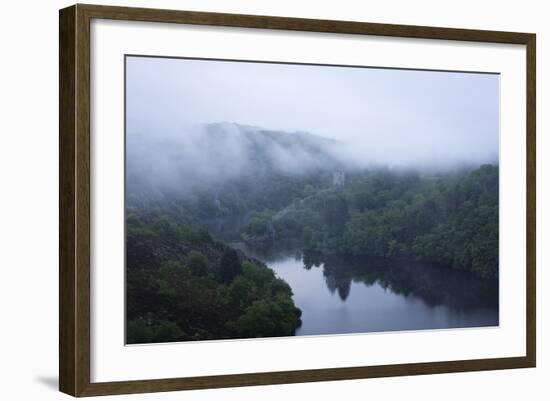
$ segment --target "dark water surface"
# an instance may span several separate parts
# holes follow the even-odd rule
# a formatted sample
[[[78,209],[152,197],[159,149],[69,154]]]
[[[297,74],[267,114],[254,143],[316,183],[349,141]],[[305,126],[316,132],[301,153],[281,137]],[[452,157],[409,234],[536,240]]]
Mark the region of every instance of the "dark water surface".
[[[498,326],[498,286],[496,282],[486,282],[470,274],[445,268],[428,266],[414,262],[379,260],[336,259],[331,261],[321,261],[295,250],[261,251],[250,248],[241,243],[232,243],[249,255],[263,261],[292,287],[294,303],[302,310],[302,326],[297,330],[296,335],[308,335],[409,330]]]
[[[322,260],[314,255],[303,254],[298,246],[291,245],[272,247],[253,248],[238,240],[238,232],[246,218],[217,219],[206,226],[220,240],[252,257],[262,261],[291,286],[295,303],[302,311],[302,326],[297,329],[296,335],[312,335],[409,330],[499,326],[498,291],[498,281],[485,281],[472,274],[442,267],[434,267],[422,263],[391,260],[372,260],[348,258],[334,258],[330,260]]]

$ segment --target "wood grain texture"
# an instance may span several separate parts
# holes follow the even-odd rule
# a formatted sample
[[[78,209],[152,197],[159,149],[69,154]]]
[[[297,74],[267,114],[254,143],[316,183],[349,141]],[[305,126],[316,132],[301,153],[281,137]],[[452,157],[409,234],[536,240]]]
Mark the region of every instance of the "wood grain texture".
[[[450,40],[524,44],[529,40],[530,34],[524,33],[463,29],[373,23],[296,18],[250,15],[203,12],[140,8],[87,5],[83,4],[78,7],[92,18],[105,18],[121,20],[159,22],[182,23],[186,24],[252,28],[302,31],[368,35]]]
[[[526,59],[526,65],[527,111],[526,131],[527,135],[527,175],[526,179],[527,185],[526,203],[527,207],[526,230],[526,272],[527,276],[526,281],[527,288],[526,289],[527,298],[526,309],[527,358],[533,368],[536,364],[536,35],[531,35],[527,43]]]
[[[89,76],[89,18],[79,10],[78,5],[60,10],[60,106],[59,110],[60,130],[60,314],[60,349],[59,386],[60,390],[71,395],[78,395],[90,385],[90,139],[89,99],[90,95]]]
[[[164,10],[88,5],[79,5],[60,10],[59,22],[60,34],[60,95],[59,112],[60,136],[59,143],[60,155],[59,234],[60,276],[59,312],[60,322],[59,349],[60,353],[59,384],[61,391],[74,396],[85,396],[272,384],[370,378],[379,377],[534,367],[536,362],[536,275],[535,270],[536,168],[535,135],[536,107],[536,47],[534,34],[354,22]],[[527,254],[526,267],[527,291],[526,356],[521,357],[390,365],[228,375],[96,383],[90,383],[90,126],[90,18],[252,28],[432,39],[519,44],[527,47],[527,228]]]
[[[90,382],[90,289],[90,157],[90,24],[89,18],[86,14],[81,12],[77,5],[76,20],[76,94],[77,98],[75,111],[76,115],[76,180],[75,198],[76,208],[76,267],[77,271],[76,280],[77,296],[76,301],[77,320],[76,324],[77,342],[76,362],[77,366],[76,386],[78,392],[87,387]]]
[[[342,368],[289,371],[200,377],[116,382],[94,383],[79,395],[90,396],[170,391],[247,386],[326,381],[331,380],[350,380],[372,378],[445,373],[491,370],[531,367],[528,360],[523,357],[516,358],[504,358],[408,364]]]
[[[75,7],[60,11],[59,24],[60,28],[59,37],[59,125],[60,129],[59,142],[59,297],[59,387],[61,391],[71,394],[75,394],[75,378],[76,364],[75,360],[76,340],[75,324],[76,320],[75,253],[75,164],[75,107],[76,99],[75,82],[76,78],[75,69],[75,38],[74,34],[75,26]]]

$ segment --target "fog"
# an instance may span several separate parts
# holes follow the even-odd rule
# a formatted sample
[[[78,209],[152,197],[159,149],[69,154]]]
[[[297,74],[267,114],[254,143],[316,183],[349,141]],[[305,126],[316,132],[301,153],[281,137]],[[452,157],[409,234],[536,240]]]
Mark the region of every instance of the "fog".
[[[139,57],[126,57],[126,124],[128,168],[136,174],[144,174],[157,181],[205,179],[223,179],[249,173],[251,168],[275,168],[287,172],[301,173],[328,163],[345,163],[348,167],[377,164],[386,166],[445,168],[461,165],[477,165],[488,162],[498,162],[499,138],[499,75],[488,74],[279,64]]]
[[[301,175],[320,170],[337,170],[355,168],[361,166],[350,157],[347,146],[343,143],[302,132],[287,133],[280,131],[268,131],[259,127],[247,126],[227,122],[203,125],[189,125],[176,130],[167,129],[160,135],[136,134],[127,136],[127,153],[126,158],[130,185],[136,184],[135,190],[147,183],[146,190],[156,187],[164,188],[177,186],[180,191],[213,184],[217,186],[228,180],[256,176],[271,172],[282,173],[286,175]]]

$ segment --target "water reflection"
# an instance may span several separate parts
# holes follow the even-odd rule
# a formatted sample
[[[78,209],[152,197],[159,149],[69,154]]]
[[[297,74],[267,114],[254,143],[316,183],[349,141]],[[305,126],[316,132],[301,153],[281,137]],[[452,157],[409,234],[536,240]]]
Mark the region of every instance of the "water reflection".
[[[276,248],[252,249],[241,243],[232,243],[231,245],[264,262],[289,283],[293,290],[295,303],[302,309],[302,325],[296,335],[326,334],[383,331],[494,326],[498,325],[498,283],[494,281],[484,281],[470,274],[445,268],[428,266],[420,263],[379,259],[340,258],[322,259],[319,255],[308,253],[303,254],[290,244],[280,245]]]

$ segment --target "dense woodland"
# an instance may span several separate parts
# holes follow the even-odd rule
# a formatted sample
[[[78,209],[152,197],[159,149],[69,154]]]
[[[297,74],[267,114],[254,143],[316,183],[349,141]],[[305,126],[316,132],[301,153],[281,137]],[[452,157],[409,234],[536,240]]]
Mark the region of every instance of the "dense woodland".
[[[291,300],[292,289],[282,280],[275,277],[273,271],[259,261],[246,258],[233,249],[213,240],[207,231],[175,223],[156,215],[130,213],[127,218],[127,284],[127,343],[141,343],[232,338],[293,335],[300,322],[300,311]]]
[[[386,169],[346,174],[346,182],[338,185],[321,186],[305,185],[301,195],[288,206],[278,211],[267,209],[253,214],[248,225],[243,228],[242,236],[247,240],[264,242],[278,239],[301,238],[305,250],[318,252],[323,255],[359,255],[392,258],[408,258],[472,272],[483,278],[498,277],[498,166],[484,165],[476,169],[440,175],[423,175],[409,171],[393,172]]]

